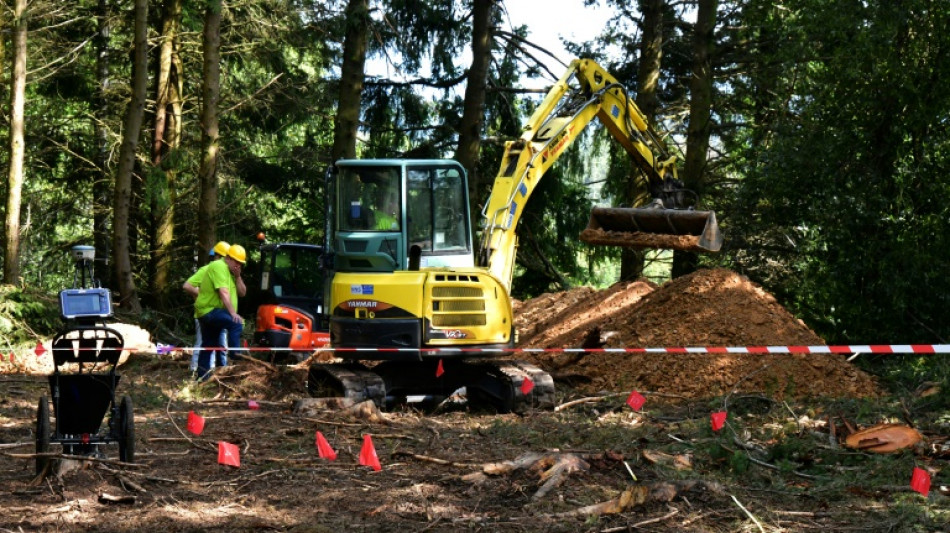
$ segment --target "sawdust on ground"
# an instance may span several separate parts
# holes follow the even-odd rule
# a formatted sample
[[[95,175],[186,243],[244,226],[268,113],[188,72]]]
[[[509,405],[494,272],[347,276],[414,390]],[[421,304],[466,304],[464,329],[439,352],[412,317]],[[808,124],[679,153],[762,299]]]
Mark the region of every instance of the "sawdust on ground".
[[[521,348],[650,348],[700,346],[810,346],[826,344],[819,336],[777,302],[773,296],[743,276],[726,269],[704,269],[659,286],[645,281],[621,282],[599,292],[587,286],[515,303],[516,324]],[[692,397],[708,397],[736,392],[759,392],[780,397],[861,397],[878,395],[881,389],[873,378],[848,362],[843,354],[717,354],[588,352],[583,354],[556,352],[526,352],[520,356],[552,372],[557,380],[574,384],[581,393],[619,392],[634,389]]]

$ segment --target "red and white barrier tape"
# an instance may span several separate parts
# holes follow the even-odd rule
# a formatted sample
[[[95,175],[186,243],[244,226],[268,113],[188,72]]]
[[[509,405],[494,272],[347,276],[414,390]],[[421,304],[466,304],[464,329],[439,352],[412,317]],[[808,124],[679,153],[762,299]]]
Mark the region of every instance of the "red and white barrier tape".
[[[362,348],[327,347],[304,350],[295,350],[288,348],[251,347],[241,348],[215,348],[215,350],[234,351],[263,351],[270,352],[293,351],[320,351],[368,353],[422,353],[491,353],[495,354],[508,353],[628,353],[717,354],[784,354],[791,353],[814,354],[853,354],[857,353],[900,354],[923,354],[950,353],[950,344],[902,344],[900,345],[856,345],[772,346],[706,346],[660,347],[606,348],[423,348],[390,348],[384,347]],[[176,351],[195,351],[200,349],[193,347],[172,347],[163,345],[159,347],[159,352]]]

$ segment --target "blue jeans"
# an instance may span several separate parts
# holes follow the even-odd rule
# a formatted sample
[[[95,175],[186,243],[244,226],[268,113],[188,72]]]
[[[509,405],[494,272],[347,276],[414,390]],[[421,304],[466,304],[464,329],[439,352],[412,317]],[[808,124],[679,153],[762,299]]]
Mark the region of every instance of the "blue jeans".
[[[197,318],[195,319],[196,339],[189,368],[191,372],[195,372],[197,369],[199,352],[202,347],[203,339],[200,324]],[[216,357],[212,357],[209,367],[214,368],[216,359],[220,360],[219,366],[227,366],[227,351],[216,351]],[[219,340],[217,346],[227,348],[227,330],[221,330]]]
[[[203,380],[208,378],[211,368],[211,358],[218,343],[217,337],[222,330],[227,330],[227,345],[231,347],[237,347],[241,345],[240,339],[243,329],[243,322],[234,322],[228,312],[224,309],[217,308],[198,318],[201,330],[203,343],[198,360],[197,376]],[[223,355],[219,358],[219,366],[223,366],[227,363],[225,357],[226,352],[218,352]]]

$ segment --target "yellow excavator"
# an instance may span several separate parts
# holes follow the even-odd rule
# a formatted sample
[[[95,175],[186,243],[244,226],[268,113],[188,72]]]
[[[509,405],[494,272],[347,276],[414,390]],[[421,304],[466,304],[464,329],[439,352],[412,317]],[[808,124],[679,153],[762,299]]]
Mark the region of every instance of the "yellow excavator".
[[[330,343],[341,362],[317,363],[310,366],[307,387],[312,396],[344,396],[357,401],[371,399],[382,405],[403,401],[439,400],[464,387],[470,401],[487,402],[506,412],[553,405],[555,388],[551,376],[533,364],[503,357],[516,344],[510,293],[517,246],[516,227],[526,203],[543,175],[595,117],[631,155],[635,165],[646,175],[654,202],[643,208],[595,208],[580,239],[593,244],[717,252],[723,241],[713,212],[696,210],[675,174],[674,162],[623,86],[592,60],[575,60],[532,115],[519,139],[508,142],[483,215],[480,243],[475,251],[470,223],[467,179],[465,169],[454,160],[340,160],[327,173],[328,208],[326,235]]]

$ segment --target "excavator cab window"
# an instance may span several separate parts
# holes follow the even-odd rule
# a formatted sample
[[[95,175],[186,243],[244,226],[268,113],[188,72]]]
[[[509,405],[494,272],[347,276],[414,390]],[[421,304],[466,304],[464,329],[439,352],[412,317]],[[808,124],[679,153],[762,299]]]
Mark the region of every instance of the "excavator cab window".
[[[423,255],[470,252],[469,232],[469,218],[467,214],[466,186],[464,178],[458,170],[452,167],[442,168],[437,167],[427,168],[412,167],[408,170],[407,228],[409,246],[419,246]]]
[[[339,182],[341,187],[338,210],[340,215],[339,228],[345,231],[399,231],[401,223],[400,188],[400,177],[397,167],[344,167]]]

